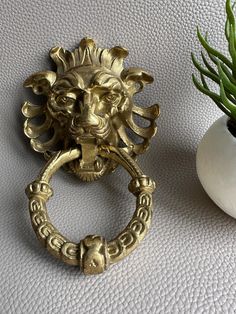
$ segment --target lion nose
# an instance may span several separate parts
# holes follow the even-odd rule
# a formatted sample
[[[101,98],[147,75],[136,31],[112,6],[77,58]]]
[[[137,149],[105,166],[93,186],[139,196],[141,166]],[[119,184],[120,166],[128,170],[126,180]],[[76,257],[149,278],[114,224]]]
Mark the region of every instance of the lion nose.
[[[98,116],[95,115],[91,109],[92,108],[86,107],[88,106],[83,106],[83,107],[80,111],[80,113],[75,116],[74,120],[74,124],[77,126],[84,128],[93,127],[98,126],[99,122],[99,120]]]
[[[92,97],[91,93],[85,93],[83,97],[83,101],[80,104],[80,112],[77,116],[76,119],[77,125],[79,125],[82,127],[97,126],[99,123],[99,119],[94,113],[94,106]]]
[[[83,112],[79,115],[78,120],[79,124],[83,127],[97,126],[99,123],[99,118],[90,110],[83,110]]]

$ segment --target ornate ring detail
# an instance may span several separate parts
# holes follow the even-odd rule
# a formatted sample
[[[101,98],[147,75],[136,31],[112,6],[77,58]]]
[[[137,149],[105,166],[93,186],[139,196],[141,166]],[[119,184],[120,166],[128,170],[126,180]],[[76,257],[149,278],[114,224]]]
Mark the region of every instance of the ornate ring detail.
[[[102,146],[98,148],[98,155],[107,159],[111,159],[120,164],[130,173],[132,179],[129,185],[129,190],[137,197],[136,209],[131,220],[123,231],[114,239],[108,242],[103,237],[96,235],[90,235],[86,237],[78,243],[71,242],[61,234],[51,223],[47,213],[46,202],[53,194],[52,188],[49,183],[52,176],[62,165],[78,158],[81,153],[77,148],[59,152],[52,156],[35,181],[26,188],[26,193],[29,199],[29,207],[32,225],[35,232],[39,240],[48,250],[53,255],[59,258],[69,265],[78,265],[85,274],[98,274],[103,272],[108,266],[124,258],[133,251],[144,237],[151,223],[152,211],[152,193],[155,188],[155,182],[144,174],[135,161],[123,150],[119,148],[108,146]]]

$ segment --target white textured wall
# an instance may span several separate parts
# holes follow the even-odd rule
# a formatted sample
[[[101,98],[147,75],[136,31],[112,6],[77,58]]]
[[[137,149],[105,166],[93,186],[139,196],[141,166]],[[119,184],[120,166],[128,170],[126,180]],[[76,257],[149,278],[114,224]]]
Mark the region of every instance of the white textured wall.
[[[234,220],[219,210],[204,193],[196,176],[195,163],[196,146],[203,134],[216,118],[221,114],[212,101],[196,91],[191,81],[192,66],[189,52],[201,50],[196,38],[196,25],[209,32],[209,39],[221,49],[227,48],[223,38],[225,14],[223,0],[204,0],[124,1],[120,0],[84,1],[37,1],[33,0],[15,1],[2,0],[0,7],[0,84],[1,176],[0,237],[1,241],[0,260],[0,313],[7,313],[177,313],[232,313],[236,311],[236,275],[235,270],[236,246],[235,241],[236,225]],[[137,97],[140,102],[148,104],[159,102],[162,112],[159,122],[159,134],[152,142],[152,146],[146,155],[140,158],[140,162],[145,171],[158,181],[158,188],[155,194],[155,207],[152,228],[140,247],[128,258],[112,267],[101,276],[85,277],[75,268],[66,266],[49,255],[39,244],[31,228],[24,191],[25,186],[34,179],[44,162],[38,154],[32,152],[27,139],[23,135],[20,105],[23,100],[30,97],[30,93],[23,90],[22,81],[33,72],[49,68],[48,51],[53,45],[61,45],[69,49],[74,48],[81,38],[87,35],[94,38],[102,46],[123,45],[130,51],[126,66],[142,66],[154,75],[155,83],[147,88],[144,94]],[[56,226],[70,238],[76,241],[90,233],[102,234],[109,239],[118,233],[126,224],[134,209],[134,200],[127,190],[128,177],[122,169],[96,183],[84,184],[60,171],[53,181],[55,196],[49,203],[49,213]]]

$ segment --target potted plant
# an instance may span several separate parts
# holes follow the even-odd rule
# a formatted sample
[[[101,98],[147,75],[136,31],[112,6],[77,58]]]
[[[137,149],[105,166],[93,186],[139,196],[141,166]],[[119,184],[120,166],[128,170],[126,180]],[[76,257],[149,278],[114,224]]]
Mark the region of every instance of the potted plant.
[[[201,52],[202,60],[200,64],[192,53],[192,60],[194,65],[200,73],[200,81],[193,75],[193,82],[198,90],[210,97],[215,103],[225,114],[215,122],[208,130],[205,134],[198,147],[196,160],[197,172],[201,183],[205,190],[215,203],[228,214],[236,218],[236,24],[232,6],[230,0],[226,0],[226,11],[227,17],[225,27],[225,36],[228,43],[228,49],[229,55],[228,57],[212,47],[209,43],[207,37],[202,35],[198,28],[197,35],[199,40],[206,53]],[[216,92],[208,82],[209,80],[218,86],[218,92]]]

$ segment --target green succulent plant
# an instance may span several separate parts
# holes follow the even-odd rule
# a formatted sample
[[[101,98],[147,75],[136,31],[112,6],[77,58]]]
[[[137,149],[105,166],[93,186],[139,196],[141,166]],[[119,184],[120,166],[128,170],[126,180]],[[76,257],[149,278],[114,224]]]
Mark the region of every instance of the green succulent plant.
[[[208,41],[207,34],[204,37],[197,28],[197,36],[202,46],[205,50],[205,54],[201,51],[201,55],[203,63],[199,63],[192,53],[192,60],[194,65],[200,73],[201,83],[193,74],[192,76],[193,82],[197,89],[209,96],[224,113],[229,116],[229,123],[231,128],[233,128],[236,133],[236,26],[235,17],[233,11],[235,4],[231,5],[231,0],[226,0],[226,11],[227,17],[225,25],[225,34],[228,44],[229,58],[211,46]],[[206,78],[216,83],[219,87],[219,94],[209,89]]]

